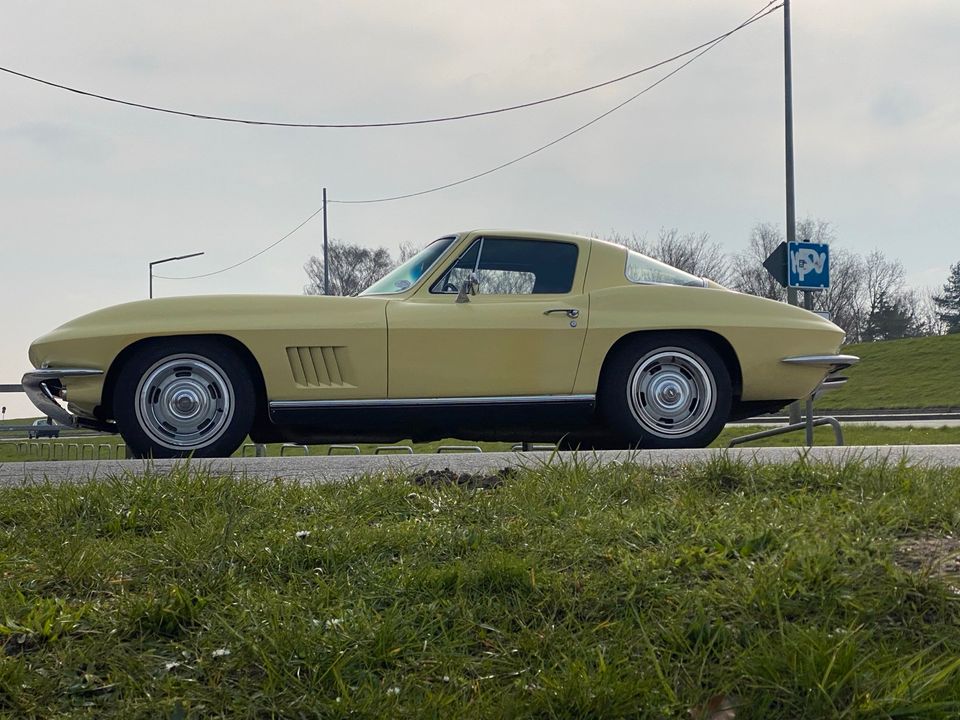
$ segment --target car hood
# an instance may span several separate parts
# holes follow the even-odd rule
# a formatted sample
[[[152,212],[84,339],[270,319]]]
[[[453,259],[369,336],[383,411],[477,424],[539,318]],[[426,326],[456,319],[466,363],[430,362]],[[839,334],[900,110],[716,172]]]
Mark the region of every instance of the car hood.
[[[350,316],[351,322],[360,326],[383,324],[387,298],[375,297],[298,296],[288,295],[211,295],[166,298],[137,301],[103,308],[71,320],[39,338],[30,346],[29,357],[36,368],[49,357],[48,349],[54,345],[93,338],[139,337],[220,332],[230,334],[243,331],[276,329],[279,324],[290,329],[315,328],[326,320]]]

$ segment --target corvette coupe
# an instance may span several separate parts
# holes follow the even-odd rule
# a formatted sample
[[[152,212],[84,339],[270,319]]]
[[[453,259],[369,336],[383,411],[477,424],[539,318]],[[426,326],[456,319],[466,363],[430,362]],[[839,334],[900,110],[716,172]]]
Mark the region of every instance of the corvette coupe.
[[[735,292],[612,243],[587,237],[528,232],[475,230],[441,237],[355,297],[235,295],[151,299],[105,308],[68,322],[32,343],[28,356],[36,370],[25,374],[22,385],[38,409],[61,424],[121,433],[132,457],[228,457],[248,436],[255,442],[289,441],[303,443],[422,441],[450,437],[476,440],[555,441],[564,446],[666,448],[707,446],[727,422],[771,411],[844,379],[834,374],[858,359],[838,352],[844,331],[818,315],[786,304]]]

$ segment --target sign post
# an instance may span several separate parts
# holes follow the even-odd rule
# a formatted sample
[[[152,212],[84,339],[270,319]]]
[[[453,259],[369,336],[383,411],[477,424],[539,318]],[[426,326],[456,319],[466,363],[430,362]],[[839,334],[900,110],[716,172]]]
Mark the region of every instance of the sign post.
[[[830,288],[829,263],[829,246],[824,243],[802,242],[791,240],[779,244],[763,263],[764,267],[777,282],[788,289],[788,304],[797,305],[797,290],[804,291],[803,305],[805,309],[812,311],[814,304],[814,293]],[[813,402],[811,397],[805,400],[806,428],[806,439],[808,447],[813,445]],[[800,423],[800,411],[799,402],[794,402],[788,407],[790,427]]]

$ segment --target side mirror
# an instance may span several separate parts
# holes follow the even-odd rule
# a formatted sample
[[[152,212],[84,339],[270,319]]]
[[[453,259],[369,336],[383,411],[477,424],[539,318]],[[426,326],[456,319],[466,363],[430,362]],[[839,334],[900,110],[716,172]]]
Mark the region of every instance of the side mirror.
[[[469,295],[476,295],[480,285],[478,277],[472,272],[461,284],[456,300],[456,303],[465,303],[469,302]]]

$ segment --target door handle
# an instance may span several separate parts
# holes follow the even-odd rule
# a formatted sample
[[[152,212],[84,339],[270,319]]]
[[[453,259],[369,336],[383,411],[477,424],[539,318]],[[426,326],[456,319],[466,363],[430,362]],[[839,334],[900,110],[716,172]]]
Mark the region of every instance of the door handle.
[[[579,317],[580,311],[574,308],[555,308],[544,311],[543,315],[550,315],[556,313],[562,313],[566,314],[568,318],[574,319]]]

